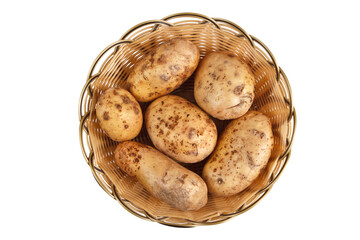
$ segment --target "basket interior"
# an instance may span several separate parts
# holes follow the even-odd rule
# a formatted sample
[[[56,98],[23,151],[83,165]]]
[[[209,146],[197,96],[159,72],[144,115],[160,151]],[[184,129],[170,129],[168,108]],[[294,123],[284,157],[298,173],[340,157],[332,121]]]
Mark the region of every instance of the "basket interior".
[[[113,183],[116,188],[117,194],[129,203],[130,208],[143,210],[148,214],[158,219],[165,218],[182,219],[199,222],[221,215],[232,214],[249,204],[257,197],[256,193],[268,185],[273,177],[272,173],[279,169],[278,159],[287,146],[288,125],[286,123],[290,112],[290,108],[286,101],[287,97],[282,85],[278,80],[276,68],[269,60],[269,56],[258,48],[254,47],[244,35],[235,35],[229,30],[219,29],[211,23],[205,22],[200,24],[196,23],[179,24],[174,26],[158,25],[154,24],[137,30],[128,35],[126,39],[133,39],[130,43],[119,44],[100,66],[99,73],[95,80],[89,85],[92,95],[88,100],[88,106],[90,110],[90,115],[85,122],[88,130],[89,142],[94,153],[93,166],[101,170],[100,179],[106,187],[111,188]],[[227,51],[236,55],[249,65],[253,72],[256,80],[255,99],[251,109],[259,111],[265,114],[269,117],[272,124],[274,136],[274,147],[270,160],[257,179],[245,191],[230,197],[214,197],[210,195],[206,206],[196,211],[180,211],[159,200],[146,191],[136,179],[127,175],[115,164],[113,152],[118,143],[113,141],[103,132],[98,123],[95,112],[95,103],[102,92],[111,87],[121,87],[126,88],[126,80],[134,65],[153,49],[164,42],[177,37],[187,38],[200,48],[201,58],[212,51]],[[171,93],[183,97],[196,104],[193,93],[193,75],[182,86]],[[153,146],[144,125],[139,135],[133,140]],[[207,159],[197,164],[182,164],[186,167],[201,175],[202,168]],[[229,121],[214,120],[220,134]],[[143,114],[150,103],[140,103]]]

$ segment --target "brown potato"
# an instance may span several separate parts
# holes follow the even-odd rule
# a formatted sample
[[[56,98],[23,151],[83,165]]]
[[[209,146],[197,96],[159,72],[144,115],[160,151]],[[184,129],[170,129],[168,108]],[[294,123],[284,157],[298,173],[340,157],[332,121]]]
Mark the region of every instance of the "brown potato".
[[[99,98],[96,104],[96,115],[99,121],[100,126],[109,137],[115,141],[120,141],[129,140],[136,137],[139,133],[142,127],[143,119],[142,112],[139,104],[136,100],[127,90],[120,88],[110,88],[103,92]]]
[[[167,95],[157,99],[148,106],[145,115],[145,124],[149,135],[155,147],[159,150],[175,160],[186,163],[193,163],[198,162],[206,158],[214,150],[217,139],[217,130],[215,125],[211,118],[199,108],[185,99],[174,95]]]
[[[231,121],[222,134],[219,140],[215,150],[204,167],[202,176],[207,184],[209,192],[213,195],[218,196],[230,196],[240,192],[246,188],[254,181],[261,171],[266,165],[270,157],[274,142],[271,124],[267,116],[259,112],[254,111],[250,111],[238,119]]]
[[[162,44],[137,63],[127,80],[130,91],[139,102],[147,102],[169,93],[180,86],[195,70],[198,64],[200,57],[199,49],[192,43],[190,41],[183,38],[176,38]]]
[[[197,104],[210,115],[221,120],[238,118],[246,113],[249,109],[254,99],[255,82],[254,77],[249,67],[234,55],[222,52],[214,52],[204,57],[199,66],[195,76],[194,93]]]
[[[140,183],[154,196],[174,207],[183,210],[197,210],[204,206],[207,202],[207,186],[200,176],[180,165],[162,153],[151,147],[137,142],[126,141],[119,144],[115,151],[115,160],[121,169],[131,176],[135,176]]]

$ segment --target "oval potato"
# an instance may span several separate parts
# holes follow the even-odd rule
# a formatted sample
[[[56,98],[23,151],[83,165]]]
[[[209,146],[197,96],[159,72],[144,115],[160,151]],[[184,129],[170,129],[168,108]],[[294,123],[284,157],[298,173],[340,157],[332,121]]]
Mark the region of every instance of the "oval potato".
[[[193,163],[201,161],[211,154],[215,147],[217,139],[217,130],[215,124],[208,115],[195,105],[181,97],[173,95],[167,95],[157,99],[148,106],[145,115],[145,124],[149,135],[155,147],[159,150],[175,160],[186,163]]]
[[[238,118],[246,113],[249,109],[254,99],[255,83],[254,77],[249,67],[234,55],[222,52],[214,52],[205,56],[202,61],[201,61],[195,76],[194,93],[197,104],[210,115],[221,120]]]
[[[180,86],[195,70],[198,64],[200,57],[200,50],[191,42],[183,38],[176,38],[162,44],[137,63],[127,80],[130,91],[139,102],[147,102],[169,93]]]
[[[143,119],[142,112],[139,104],[136,100],[127,90],[120,88],[110,88],[103,92],[99,98],[97,102],[95,107],[96,111],[96,115],[99,121],[100,126],[109,137],[115,141],[120,141],[129,140],[136,137],[139,133],[142,127]]]
[[[131,176],[135,176],[140,183],[154,196],[174,207],[183,210],[197,210],[204,206],[207,202],[207,186],[200,176],[185,168],[157,150],[149,146],[137,142],[125,141],[118,145],[115,151],[115,160],[119,167]]]
[[[246,188],[254,181],[261,171],[266,165],[270,157],[274,141],[270,120],[263,114],[255,111],[250,111],[238,119],[231,121],[222,134],[215,150],[204,167],[202,176],[207,184],[209,192],[215,196],[230,196],[240,192]]]

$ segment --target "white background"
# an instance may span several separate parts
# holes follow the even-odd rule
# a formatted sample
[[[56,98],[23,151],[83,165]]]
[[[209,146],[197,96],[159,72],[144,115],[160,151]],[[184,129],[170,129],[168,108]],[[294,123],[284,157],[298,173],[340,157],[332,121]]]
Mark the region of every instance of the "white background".
[[[359,94],[360,18],[356,1],[250,1],[148,1],[119,1],[42,1],[1,1],[0,8],[0,82],[1,125],[0,220],[0,239],[156,239],[224,239],[228,238],[245,239],[359,239],[359,203],[360,133]],[[213,17],[225,18],[238,24],[250,34],[256,36],[268,46],[287,75],[291,84],[298,117],[298,125],[290,160],[280,179],[265,198],[251,210],[220,225],[187,229],[173,228],[140,219],[130,214],[98,186],[82,156],[78,136],[78,119],[77,110],[80,93],[92,62],[101,50],[118,39],[126,30],[140,22],[184,11],[201,13]]]

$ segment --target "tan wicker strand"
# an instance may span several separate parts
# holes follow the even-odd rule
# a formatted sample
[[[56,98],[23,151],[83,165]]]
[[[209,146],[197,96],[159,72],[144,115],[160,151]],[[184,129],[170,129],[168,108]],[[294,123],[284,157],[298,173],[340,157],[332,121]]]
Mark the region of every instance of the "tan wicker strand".
[[[94,75],[90,78],[87,81],[84,86],[80,95],[79,108],[79,118],[80,122],[83,116],[84,116],[83,111],[83,102],[85,102],[84,99],[85,99],[85,95],[86,91],[89,91],[89,87],[93,80],[95,80],[99,75],[100,74],[96,74]],[[86,107],[85,108],[86,110]]]
[[[235,33],[234,35],[237,35],[238,37],[242,35],[244,35],[254,48],[254,45],[253,40],[249,34],[244,31],[241,27],[234,23],[225,19],[219,18],[214,18],[215,21],[219,24],[224,24],[224,26],[227,26],[232,28]]]
[[[284,72],[278,65],[273,54],[260,40],[248,34],[236,24],[224,19],[216,18],[210,18],[201,14],[189,13],[180,13],[168,16],[160,20],[153,20],[141,23],[128,30],[119,40],[105,48],[94,61],[89,71],[87,80],[81,92],[79,104],[79,117],[80,121],[79,132],[82,153],[99,185],[112,197],[118,201],[126,210],[138,217],[170,226],[186,227],[217,224],[228,220],[247,211],[253,207],[268,193],[283,171],[289,159],[296,126],[296,113],[294,108],[290,84]],[[110,87],[116,86],[125,87],[126,78],[133,67],[141,58],[155,47],[172,38],[181,36],[188,39],[199,47],[201,54],[201,58],[212,51],[229,51],[237,55],[251,67],[256,79],[256,94],[254,103],[251,109],[260,111],[268,115],[272,123],[274,134],[275,146],[268,164],[254,183],[244,191],[232,197],[220,198],[215,198],[210,195],[208,204],[203,208],[197,211],[184,212],[173,208],[149,194],[134,178],[126,175],[114,162],[113,153],[117,143],[108,138],[99,126],[95,113],[95,103],[101,92]],[[194,102],[192,94],[193,77],[172,93],[185,97]],[[139,136],[133,140],[152,145],[144,127]],[[184,166],[200,174],[204,162],[197,164]],[[217,121],[219,133],[226,126],[226,122]],[[143,112],[148,104],[141,104]]]
[[[136,39],[136,34],[133,35],[135,36],[128,37],[142,27],[150,25],[155,24],[152,28],[152,32],[153,31],[161,24],[169,26],[172,26],[172,24],[166,21],[160,20],[151,20],[149,21],[143,22],[134,26],[121,36],[120,40],[131,39]]]
[[[81,150],[84,157],[87,163],[89,162],[89,157],[86,153],[85,146],[83,140],[83,133],[86,132],[84,133],[88,134],[88,130],[85,130],[85,123],[87,119],[90,115],[90,112],[88,112],[84,115],[83,115],[80,121],[79,132],[79,137],[81,145]]]
[[[104,55],[104,54],[113,48],[122,44],[130,43],[133,41],[120,40],[110,45],[101,52],[94,61],[92,65],[88,74],[87,79],[90,79],[92,77],[93,73],[94,70],[96,66],[99,62],[100,60]]]
[[[170,21],[174,19],[178,20],[176,22],[178,23],[182,21],[179,21],[179,18],[184,18],[188,17],[194,19],[199,19],[207,21],[214,25],[216,28],[220,29],[220,27],[216,21],[212,18],[210,18],[202,14],[195,13],[189,12],[181,12],[183,13],[179,13],[173,14],[163,18],[163,20],[168,21]]]
[[[110,196],[113,198],[114,198],[114,194],[109,187],[105,186],[108,184],[105,182],[101,180],[103,179],[99,177],[99,173],[96,169],[94,165],[94,154],[95,153],[91,152],[89,158],[89,165],[94,177],[103,190]]]

